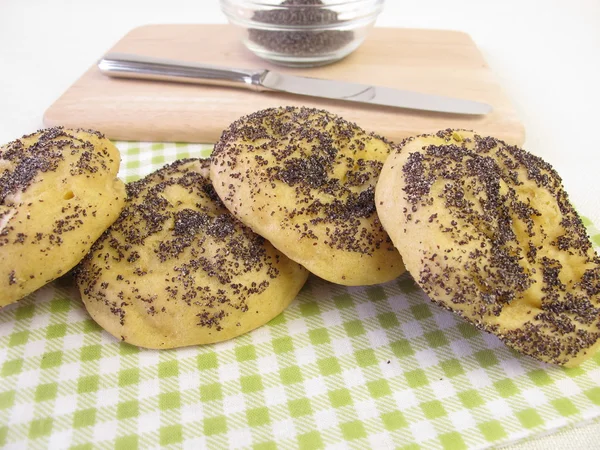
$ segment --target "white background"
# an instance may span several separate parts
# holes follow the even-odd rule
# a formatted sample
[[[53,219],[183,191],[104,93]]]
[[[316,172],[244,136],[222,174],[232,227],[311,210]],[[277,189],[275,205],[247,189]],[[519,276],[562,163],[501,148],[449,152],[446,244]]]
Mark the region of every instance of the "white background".
[[[453,29],[468,32],[479,46],[499,81],[513,102],[526,130],[526,148],[554,165],[563,178],[566,188],[579,211],[600,226],[600,184],[597,177],[600,170],[600,0],[404,0],[388,0],[376,26]],[[136,26],[153,23],[227,23],[215,0],[0,0],[0,145],[41,128],[43,113],[79,76],[128,31]],[[600,448],[600,426],[596,424],[565,433],[565,437],[544,438],[528,444],[528,448]]]

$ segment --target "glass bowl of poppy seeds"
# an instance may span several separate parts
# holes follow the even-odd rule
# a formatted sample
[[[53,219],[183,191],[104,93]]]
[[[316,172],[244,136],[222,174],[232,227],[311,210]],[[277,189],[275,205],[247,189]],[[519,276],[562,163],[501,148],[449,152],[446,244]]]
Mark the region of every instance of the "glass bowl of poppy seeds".
[[[259,57],[276,64],[295,67],[311,67],[329,64],[339,60],[350,54],[362,44],[383,7],[384,0],[354,0],[350,1],[328,0],[264,0],[258,1],[236,0],[220,0],[221,8],[231,24],[235,26],[240,33],[242,41],[247,48]]]

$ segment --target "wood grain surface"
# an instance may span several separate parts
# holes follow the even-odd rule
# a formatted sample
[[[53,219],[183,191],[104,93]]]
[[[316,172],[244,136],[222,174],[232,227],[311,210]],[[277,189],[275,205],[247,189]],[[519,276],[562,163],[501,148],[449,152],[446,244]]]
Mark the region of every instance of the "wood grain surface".
[[[114,140],[166,141],[211,143],[217,141],[223,129],[240,116],[265,108],[285,105],[306,106],[326,109],[394,141],[416,134],[447,128],[467,128],[517,144],[525,142],[524,129],[511,105],[472,39],[466,33],[451,31],[384,28],[374,28],[361,48],[341,61],[324,67],[305,69],[277,67],[254,56],[243,46],[233,27],[226,25],[149,25],[132,30],[110,50],[239,68],[265,68],[291,74],[372,84],[476,100],[491,104],[495,111],[485,116],[454,115],[414,111],[275,93],[257,93],[240,89],[150,81],[114,79],[102,75],[94,65],[78,80],[44,113],[45,126],[60,125],[98,129]]]

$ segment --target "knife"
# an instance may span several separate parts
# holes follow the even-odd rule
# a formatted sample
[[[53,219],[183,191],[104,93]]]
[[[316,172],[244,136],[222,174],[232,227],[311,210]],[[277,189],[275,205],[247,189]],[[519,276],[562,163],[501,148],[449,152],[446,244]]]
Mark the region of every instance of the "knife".
[[[98,67],[103,74],[113,77],[124,78],[144,79],[247,88],[256,91],[270,91],[376,105],[438,112],[473,115],[483,115],[492,111],[492,107],[487,104],[474,101],[377,86],[334,80],[313,78],[284,74],[269,70],[236,69],[123,53],[109,53],[98,61]]]

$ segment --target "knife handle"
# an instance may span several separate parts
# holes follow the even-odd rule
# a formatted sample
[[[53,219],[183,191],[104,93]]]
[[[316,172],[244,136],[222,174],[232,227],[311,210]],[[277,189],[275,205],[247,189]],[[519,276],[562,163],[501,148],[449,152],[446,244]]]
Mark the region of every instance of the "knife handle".
[[[123,53],[109,53],[98,61],[98,68],[104,74],[112,77],[156,80],[197,84],[203,84],[232,87],[241,87],[257,91],[268,90],[261,86],[261,80],[268,71],[262,70],[250,70],[226,68],[195,63]]]

